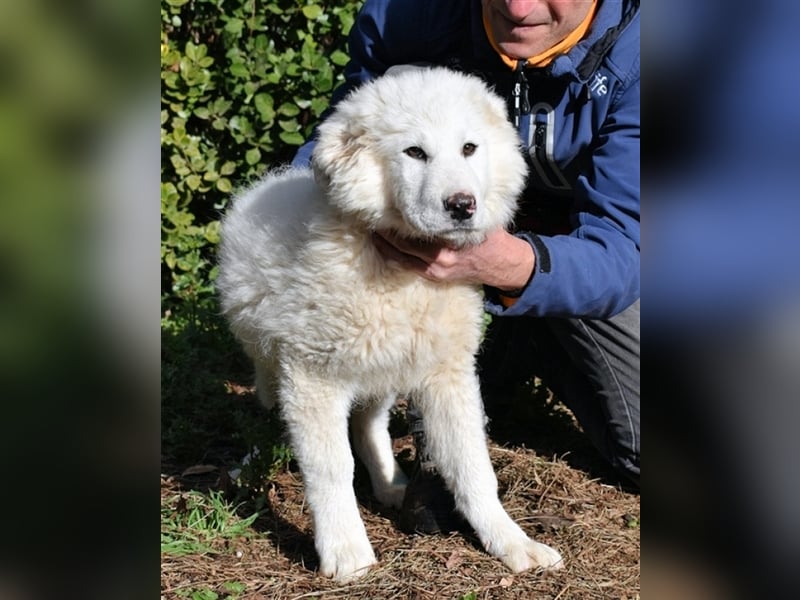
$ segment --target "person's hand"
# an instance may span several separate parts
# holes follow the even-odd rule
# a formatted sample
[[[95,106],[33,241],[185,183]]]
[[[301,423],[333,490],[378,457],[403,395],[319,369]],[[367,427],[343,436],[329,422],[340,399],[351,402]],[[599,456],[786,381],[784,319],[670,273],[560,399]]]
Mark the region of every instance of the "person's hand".
[[[450,248],[446,246],[401,238],[392,232],[384,231],[373,234],[374,244],[384,258],[395,262],[429,280],[437,282],[448,282],[459,281],[492,286],[502,290],[514,290],[524,287],[530,279],[535,263],[535,256],[531,247],[526,241],[514,236],[503,229],[499,228],[490,233],[485,241],[479,245],[458,249]]]

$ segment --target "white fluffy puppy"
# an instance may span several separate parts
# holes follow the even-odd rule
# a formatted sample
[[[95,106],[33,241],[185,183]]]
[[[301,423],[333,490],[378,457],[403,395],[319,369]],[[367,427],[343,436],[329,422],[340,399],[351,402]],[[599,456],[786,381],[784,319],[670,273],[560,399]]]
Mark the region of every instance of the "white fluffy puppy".
[[[306,495],[313,519],[321,573],[343,581],[363,574],[376,560],[359,512],[352,484],[354,462],[347,435],[350,421],[356,451],[367,467],[377,500],[391,506],[401,505],[406,479],[393,456],[388,429],[389,410],[399,394],[411,394],[424,417],[430,452],[457,505],[488,551],[514,571],[559,567],[562,559],[554,549],[531,540],[502,508],[486,444],[483,409],[475,366],[483,315],[481,290],[472,285],[432,283],[381,258],[370,239],[375,230],[392,230],[403,236],[462,246],[481,242],[488,230],[510,223],[525,176],[525,165],[518,149],[518,135],[507,121],[504,103],[476,78],[439,68],[412,69],[392,73],[362,86],[337,105],[335,112],[320,126],[311,169],[274,172],[235,199],[223,222],[218,285],[225,315],[255,365],[260,399],[268,405],[278,399],[304,480]]]

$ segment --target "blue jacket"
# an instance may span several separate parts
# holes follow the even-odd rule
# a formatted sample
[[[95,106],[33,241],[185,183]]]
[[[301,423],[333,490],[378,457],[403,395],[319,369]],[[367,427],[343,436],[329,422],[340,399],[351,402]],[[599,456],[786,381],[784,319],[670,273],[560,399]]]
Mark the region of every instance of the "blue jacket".
[[[515,303],[506,309],[496,290],[487,288],[486,307],[491,314],[604,318],[622,311],[640,297],[639,221],[640,209],[639,175],[640,171],[640,29],[638,0],[601,0],[588,35],[572,49],[543,68],[526,68],[514,73],[491,47],[483,26],[480,0],[366,0],[349,35],[350,61],[346,68],[346,82],[333,92],[332,106],[357,85],[381,74],[392,65],[414,63],[440,64],[477,74],[509,100],[509,118],[517,125],[530,166],[528,183],[515,224],[515,234],[531,243],[537,260],[534,275]],[[307,166],[314,146],[313,140],[301,148],[292,164]]]

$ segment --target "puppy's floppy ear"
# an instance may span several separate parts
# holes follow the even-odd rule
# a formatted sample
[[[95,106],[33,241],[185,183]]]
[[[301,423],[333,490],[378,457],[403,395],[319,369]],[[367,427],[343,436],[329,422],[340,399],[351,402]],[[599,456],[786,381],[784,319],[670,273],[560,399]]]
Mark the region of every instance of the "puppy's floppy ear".
[[[369,124],[375,123],[377,112],[370,104],[372,98],[361,91],[366,88],[360,88],[339,104],[334,112],[318,128],[318,143],[314,149],[311,162],[315,180],[326,195],[330,203],[343,212],[354,215],[361,221],[374,226],[385,211],[385,200],[383,187],[384,169],[378,155],[378,143],[379,136]]]
[[[318,127],[318,142],[313,151],[311,163],[315,179],[319,186],[327,190],[338,173],[349,170],[349,165],[357,160],[357,154],[363,150],[363,141],[364,129],[358,122],[348,118],[340,111],[336,111]]]
[[[486,198],[487,211],[492,214],[492,219],[501,224],[506,225],[511,221],[516,210],[518,199],[524,187],[527,175],[527,165],[523,156],[522,147],[518,132],[507,119],[505,101],[488,89],[483,89],[474,102],[474,107],[480,107],[481,116],[486,126],[487,141],[490,149],[489,156],[489,170],[490,182]]]

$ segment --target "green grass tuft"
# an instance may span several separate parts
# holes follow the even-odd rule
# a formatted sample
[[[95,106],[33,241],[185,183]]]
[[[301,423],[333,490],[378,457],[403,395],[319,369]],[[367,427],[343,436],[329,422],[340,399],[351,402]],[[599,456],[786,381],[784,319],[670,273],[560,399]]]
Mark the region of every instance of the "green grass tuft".
[[[162,503],[161,512],[161,552],[174,555],[203,554],[212,551],[212,544],[219,539],[245,538],[251,535],[250,527],[258,517],[257,512],[243,519],[236,514],[237,506],[233,506],[224,499],[222,492],[212,490],[208,495],[193,491],[182,494],[177,494]]]

